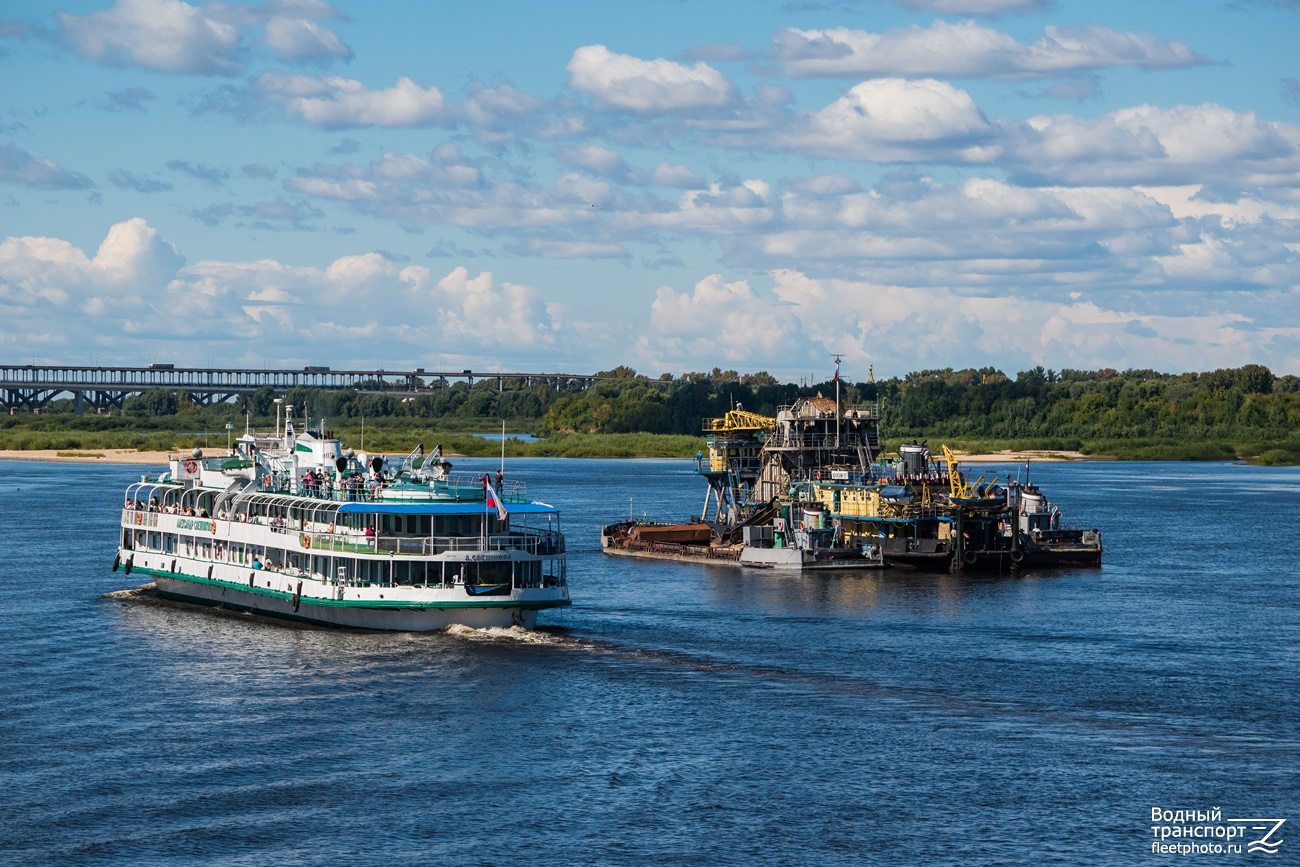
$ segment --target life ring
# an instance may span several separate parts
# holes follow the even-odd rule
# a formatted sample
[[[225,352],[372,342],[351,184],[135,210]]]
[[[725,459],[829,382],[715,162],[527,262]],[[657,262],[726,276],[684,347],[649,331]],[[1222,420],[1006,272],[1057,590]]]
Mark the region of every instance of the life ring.
[[[816,470],[814,474],[814,476],[815,480],[820,481],[821,479],[821,472],[820,470]]]
[[[269,488],[271,485],[271,476],[267,473],[263,478],[263,487]]]
[[[120,553],[115,556],[112,566],[112,571],[117,572],[119,568],[121,562]]]
[[[311,536],[305,533],[300,535],[300,543],[303,548],[308,549],[311,547]]]
[[[962,553],[962,558],[965,564],[970,565],[974,565],[977,559],[977,553],[973,550],[967,549]]]
[[[142,517],[143,517],[141,513],[137,512],[135,516],[135,523],[138,525],[142,524]]]
[[[328,527],[327,532],[329,535],[334,533],[335,526],[334,522],[331,522]]]
[[[194,460],[187,460],[184,464],[185,473],[192,475],[197,472],[199,464]]]
[[[1022,563],[1025,555],[1022,549],[1013,549],[1010,553],[1010,558],[1013,563],[1018,564]]]

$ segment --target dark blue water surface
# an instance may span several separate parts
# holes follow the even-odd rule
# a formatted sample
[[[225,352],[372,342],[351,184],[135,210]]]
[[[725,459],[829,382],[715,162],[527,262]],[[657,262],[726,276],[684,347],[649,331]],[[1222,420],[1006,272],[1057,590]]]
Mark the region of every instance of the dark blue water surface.
[[[602,556],[598,528],[629,513],[681,519],[700,509],[704,492],[685,461],[517,460],[506,468],[536,496],[566,509],[573,609],[543,613],[536,633],[372,634],[299,627],[139,597],[100,598],[138,583],[110,571],[121,492],[139,468],[0,461],[0,858],[19,863],[702,863],[1171,863],[1186,860],[1151,854],[1151,807],[1221,809],[1223,816],[1287,817],[1291,832],[1278,855],[1229,858],[1295,864],[1300,853],[1300,471],[1219,464],[1040,464],[1032,471],[1072,524],[1104,530],[1105,567],[987,579],[902,572],[795,576]],[[458,461],[457,470],[489,468],[491,461]]]

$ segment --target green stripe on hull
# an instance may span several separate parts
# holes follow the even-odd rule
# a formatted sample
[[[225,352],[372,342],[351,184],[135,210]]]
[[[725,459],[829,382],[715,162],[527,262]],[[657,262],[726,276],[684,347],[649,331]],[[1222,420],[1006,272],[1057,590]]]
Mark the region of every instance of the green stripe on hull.
[[[159,588],[158,595],[163,598],[218,609],[249,613],[293,622],[340,629],[358,629],[346,625],[278,611],[273,609],[256,607],[223,600],[217,600],[168,592]],[[246,593],[250,588],[244,587]],[[220,582],[210,582],[216,584]]]
[[[340,600],[316,597],[302,596],[299,601],[313,606],[358,609],[395,610],[449,610],[460,609],[513,608],[523,610],[541,610],[571,606],[571,601],[567,599],[533,601],[523,600],[473,598],[462,601],[416,603],[394,600]],[[200,577],[143,567],[133,567],[132,574],[137,572],[154,577],[161,577],[200,585],[231,589],[284,601],[292,601],[293,594],[254,585]],[[193,597],[182,597],[189,600]]]

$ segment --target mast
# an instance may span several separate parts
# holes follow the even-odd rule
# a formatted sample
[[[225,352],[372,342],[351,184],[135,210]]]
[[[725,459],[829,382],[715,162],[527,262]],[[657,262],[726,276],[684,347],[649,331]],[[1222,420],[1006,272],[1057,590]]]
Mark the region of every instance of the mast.
[[[840,366],[843,354],[832,354],[835,364],[835,371],[834,378],[836,390],[836,429],[835,448],[838,450],[841,446],[841,429],[840,376]]]

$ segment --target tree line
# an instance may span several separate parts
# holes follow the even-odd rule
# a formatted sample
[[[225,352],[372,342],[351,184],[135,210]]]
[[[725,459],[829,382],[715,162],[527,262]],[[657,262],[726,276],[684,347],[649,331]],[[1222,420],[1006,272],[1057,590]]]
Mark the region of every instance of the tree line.
[[[838,383],[845,405],[875,404],[881,413],[886,440],[918,438],[1013,443],[1023,447],[1075,449],[1102,444],[1219,444],[1220,450],[1202,456],[1220,456],[1225,443],[1300,453],[1300,377],[1274,375],[1267,367],[1253,364],[1201,373],[1166,374],[1151,370],[1050,370],[1039,367],[1009,376],[994,367],[922,370],[899,377]],[[512,429],[542,435],[651,433],[699,436],[702,422],[737,407],[768,416],[801,397],[836,394],[835,380],[800,385],[780,382],[766,372],[747,374],[723,369],[652,378],[622,366],[598,374],[608,378],[588,387],[487,380],[473,384],[435,382],[412,395],[296,388],[280,393],[268,387],[223,404],[200,407],[181,392],[154,391],[128,398],[118,418],[78,420],[87,428],[135,425],[142,428],[218,427],[249,414],[258,425],[275,418],[277,396],[294,405],[297,415],[334,422],[481,430],[506,421]],[[71,415],[71,400],[53,402],[42,417]]]

